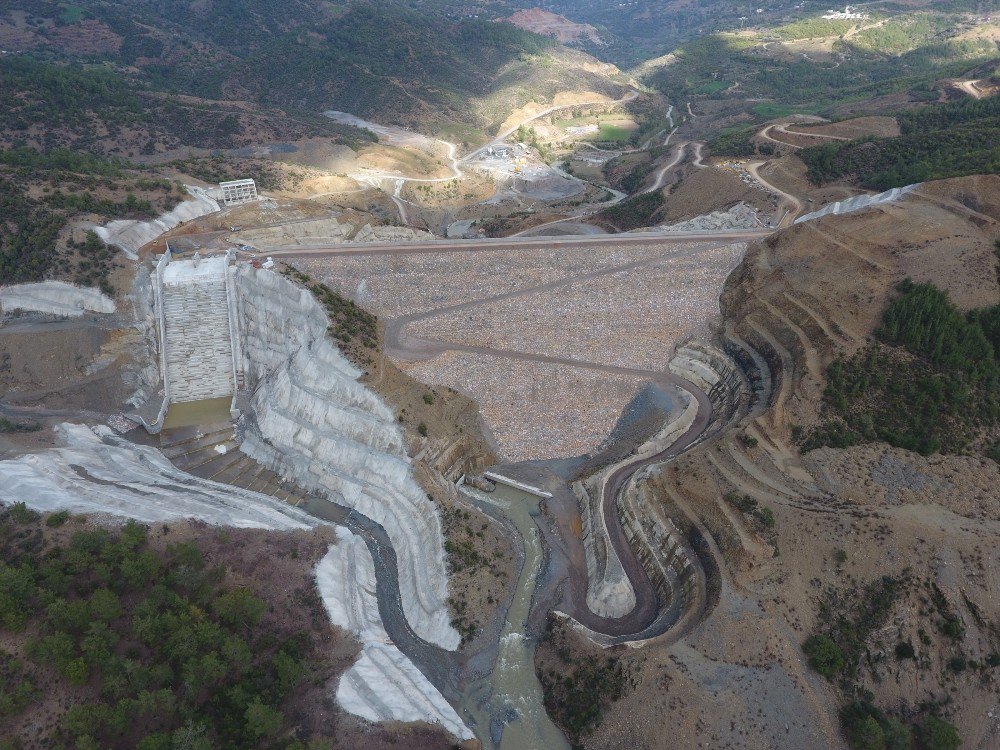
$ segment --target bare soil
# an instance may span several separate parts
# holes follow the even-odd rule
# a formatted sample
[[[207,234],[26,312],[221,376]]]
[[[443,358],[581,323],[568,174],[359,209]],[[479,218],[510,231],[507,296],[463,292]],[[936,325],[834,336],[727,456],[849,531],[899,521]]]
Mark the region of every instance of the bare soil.
[[[675,223],[707,214],[717,210],[725,210],[739,202],[744,202],[765,213],[773,211],[775,207],[770,195],[753,184],[748,184],[740,179],[739,175],[732,170],[718,167],[711,167],[704,169],[688,169],[680,181],[667,196],[663,216],[662,223]]]

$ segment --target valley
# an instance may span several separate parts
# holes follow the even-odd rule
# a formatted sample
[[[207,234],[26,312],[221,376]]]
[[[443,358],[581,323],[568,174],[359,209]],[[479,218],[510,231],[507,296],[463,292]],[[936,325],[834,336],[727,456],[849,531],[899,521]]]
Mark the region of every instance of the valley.
[[[245,18],[232,3],[82,3],[79,8],[32,0],[0,17],[0,90],[10,102],[0,126],[0,748],[494,748],[991,748],[998,739],[997,483],[1000,479],[1000,65],[998,27],[985,4],[873,4],[841,14],[808,2],[755,10],[713,3],[626,3],[613,13],[592,3],[289,3],[283,10],[255,1]],[[221,182],[252,178],[250,199],[230,200]]]

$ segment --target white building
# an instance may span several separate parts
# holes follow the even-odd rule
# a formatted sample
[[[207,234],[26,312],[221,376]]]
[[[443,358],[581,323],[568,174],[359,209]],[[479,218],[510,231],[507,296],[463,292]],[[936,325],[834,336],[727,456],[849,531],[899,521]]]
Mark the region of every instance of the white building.
[[[869,18],[868,14],[855,11],[852,11],[851,6],[847,5],[843,12],[832,10],[830,10],[821,18],[831,20],[865,20]]]
[[[238,180],[223,182],[219,183],[222,193],[222,197],[225,205],[236,205],[258,200],[257,188],[253,179],[242,179]]]

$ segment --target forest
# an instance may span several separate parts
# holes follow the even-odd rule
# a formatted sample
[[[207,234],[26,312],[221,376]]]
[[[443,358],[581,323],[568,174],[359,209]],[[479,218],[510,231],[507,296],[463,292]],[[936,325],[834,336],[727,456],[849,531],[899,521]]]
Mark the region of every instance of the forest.
[[[968,99],[898,112],[901,133],[898,137],[865,139],[856,141],[831,143],[804,149],[798,154],[807,165],[809,179],[818,184],[843,179],[854,181],[868,189],[883,190],[929,180],[968,175],[1000,172],[1000,95],[981,100]]]
[[[876,335],[879,341],[850,359],[834,361],[828,368],[823,410],[824,423],[802,439],[802,449],[807,451],[821,446],[846,447],[864,442],[881,441],[923,454],[977,452],[1000,460],[1000,325],[1000,305],[963,314],[942,291],[931,285],[905,281],[898,287],[898,297],[889,304]]]
[[[6,731],[16,726],[20,715],[56,694],[67,697],[44,741],[47,747],[86,750],[132,748],[143,750],[270,748],[285,750],[320,750],[328,745],[288,737],[290,700],[308,684],[323,677],[328,669],[318,649],[309,608],[321,607],[316,600],[304,603],[297,630],[277,624],[273,605],[248,588],[230,583],[225,567],[208,564],[198,541],[177,540],[163,545],[152,545],[148,528],[131,521],[115,531],[89,525],[63,511],[43,518],[20,503],[0,510],[0,628],[5,646],[0,651],[0,723]],[[0,730],[0,748],[19,747],[14,737]]]

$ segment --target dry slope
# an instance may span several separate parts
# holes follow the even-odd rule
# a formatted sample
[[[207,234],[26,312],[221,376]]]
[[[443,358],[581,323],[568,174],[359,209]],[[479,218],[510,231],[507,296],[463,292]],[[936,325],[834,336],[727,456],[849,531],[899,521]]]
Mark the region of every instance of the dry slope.
[[[1000,176],[964,178],[928,184],[898,204],[798,225],[754,246],[730,278],[722,300],[729,348],[741,350],[759,397],[757,410],[723,437],[693,451],[649,480],[652,490],[680,526],[694,524],[708,532],[710,553],[720,565],[718,604],[702,624],[679,642],[656,644],[620,655],[630,686],[584,745],[595,748],[663,748],[665,736],[677,747],[844,747],[838,712],[856,690],[868,690],[879,709],[915,727],[934,711],[959,728],[964,748],[996,747],[998,728],[995,719],[1000,606],[994,594],[1000,584],[999,465],[980,457],[919,455],[877,444],[843,450],[821,449],[801,456],[791,440],[792,428],[816,421],[827,366],[835,357],[853,353],[869,339],[895,283],[907,276],[943,287],[962,309],[1000,302],[993,245],[1000,232]],[[858,637],[839,681],[827,681],[809,668],[800,646],[810,634],[835,624]],[[898,644],[911,644],[915,656],[897,656]]]

